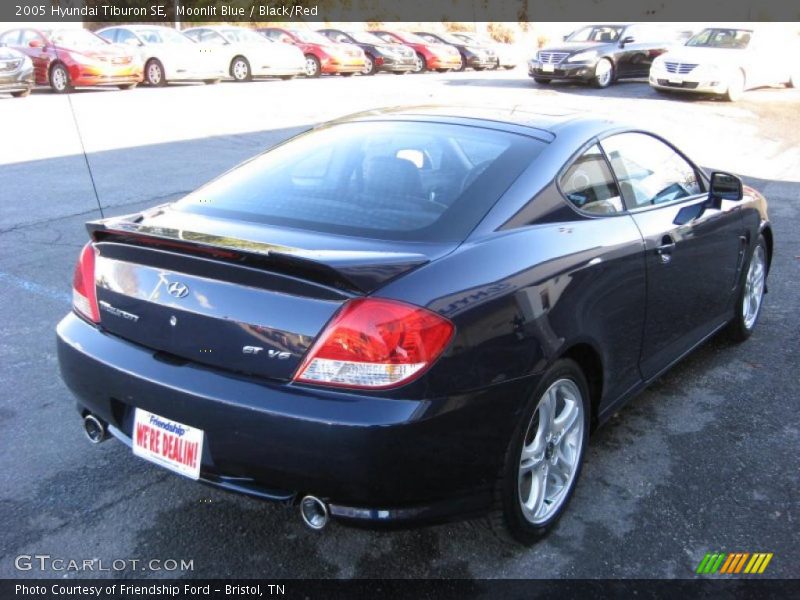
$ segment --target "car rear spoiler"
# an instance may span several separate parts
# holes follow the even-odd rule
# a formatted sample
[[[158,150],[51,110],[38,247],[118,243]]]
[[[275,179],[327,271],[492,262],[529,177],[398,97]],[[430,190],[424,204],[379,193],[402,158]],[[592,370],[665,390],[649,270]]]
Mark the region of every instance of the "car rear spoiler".
[[[108,241],[155,248],[200,256],[286,274],[359,295],[372,292],[396,277],[429,262],[428,256],[416,253],[373,251],[311,250],[237,238],[163,227],[147,226],[130,219],[133,215],[123,217],[87,222],[87,230],[95,242]]]

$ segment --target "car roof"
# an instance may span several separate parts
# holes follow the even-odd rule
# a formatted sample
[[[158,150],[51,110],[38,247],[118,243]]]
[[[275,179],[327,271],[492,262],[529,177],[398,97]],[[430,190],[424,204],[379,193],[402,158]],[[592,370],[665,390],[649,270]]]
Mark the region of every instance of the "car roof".
[[[551,142],[561,133],[578,130],[588,139],[609,130],[622,127],[621,123],[603,117],[588,115],[582,111],[539,105],[516,105],[504,107],[491,107],[460,105],[420,105],[370,110],[342,117],[332,123],[375,120],[418,120],[479,125],[510,132],[526,134],[546,142]]]

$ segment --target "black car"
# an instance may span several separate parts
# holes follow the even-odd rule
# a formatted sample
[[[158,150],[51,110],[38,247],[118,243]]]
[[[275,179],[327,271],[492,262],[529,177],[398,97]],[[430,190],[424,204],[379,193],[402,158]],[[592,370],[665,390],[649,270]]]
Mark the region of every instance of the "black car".
[[[495,69],[498,65],[498,56],[493,48],[476,43],[467,41],[463,39],[447,33],[434,33],[418,31],[414,33],[428,42],[447,44],[457,48],[461,56],[461,66],[459,70],[462,71],[469,67],[477,71],[488,69]]]
[[[31,60],[25,55],[13,49],[0,45],[0,93],[9,93],[15,97],[24,97],[29,95],[34,85],[34,68]]]
[[[547,46],[538,51],[535,58],[529,61],[528,68],[529,74],[537,83],[546,84],[554,80],[570,80],[589,83],[601,88],[607,87],[619,79],[648,77],[652,61],[675,43],[677,33],[668,27],[655,24],[599,24],[583,27],[565,37],[563,43]]]
[[[357,45],[363,50],[366,57],[365,67],[362,73],[366,75],[373,75],[380,71],[401,74],[413,71],[416,67],[416,56],[413,50],[405,46],[397,44],[388,44],[371,32],[363,31],[346,31],[335,29],[321,29],[317,32],[337,43],[348,43]]]
[[[57,327],[61,375],[75,395],[88,437],[96,443],[112,433],[145,459],[211,485],[299,506],[306,524],[321,529],[330,518],[373,525],[417,523],[488,514],[491,522],[526,544],[542,536],[563,512],[578,478],[590,433],[639,391],[712,335],[725,328],[739,341],[749,337],[758,319],[774,243],[764,198],[735,176],[719,172],[709,175],[668,142],[648,132],[587,116],[506,110],[422,107],[364,113],[314,128],[262,154],[176,202],[134,214],[88,223],[91,240],[82,250],[74,276],[73,310]]]

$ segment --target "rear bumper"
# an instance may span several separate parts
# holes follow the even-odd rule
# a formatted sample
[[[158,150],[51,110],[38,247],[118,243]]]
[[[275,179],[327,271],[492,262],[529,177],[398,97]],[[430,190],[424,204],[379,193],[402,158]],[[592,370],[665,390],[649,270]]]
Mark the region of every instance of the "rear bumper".
[[[206,433],[200,478],[207,483],[269,499],[289,501],[302,494],[313,494],[329,501],[333,517],[373,523],[399,523],[437,521],[481,513],[490,506],[492,489],[518,407],[533,382],[519,380],[461,396],[422,401],[382,398],[255,380],[188,363],[169,362],[155,357],[152,351],[105,333],[70,313],[58,326],[58,355],[63,379],[77,397],[80,412],[90,411],[108,422],[122,440],[131,436],[134,406],[200,428]]]

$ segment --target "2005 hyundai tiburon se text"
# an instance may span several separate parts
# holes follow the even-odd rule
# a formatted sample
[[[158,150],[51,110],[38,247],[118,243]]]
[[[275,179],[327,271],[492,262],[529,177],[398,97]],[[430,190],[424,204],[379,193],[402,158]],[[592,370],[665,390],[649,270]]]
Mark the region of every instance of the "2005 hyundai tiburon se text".
[[[410,524],[486,514],[498,531],[526,544],[540,538],[562,514],[578,479],[590,431],[687,353],[724,327],[739,341],[749,337],[758,320],[774,243],[764,198],[732,174],[704,172],[672,144],[653,134],[597,118],[519,110],[420,107],[364,113],[316,127],[262,154],[176,202],[137,214],[88,223],[91,240],[81,252],[74,278],[74,310],[58,325],[58,352],[63,377],[76,396],[89,438],[101,442],[108,433],[132,446],[134,454],[200,481],[267,499],[299,504],[306,523],[320,529],[331,518],[375,524]]]

